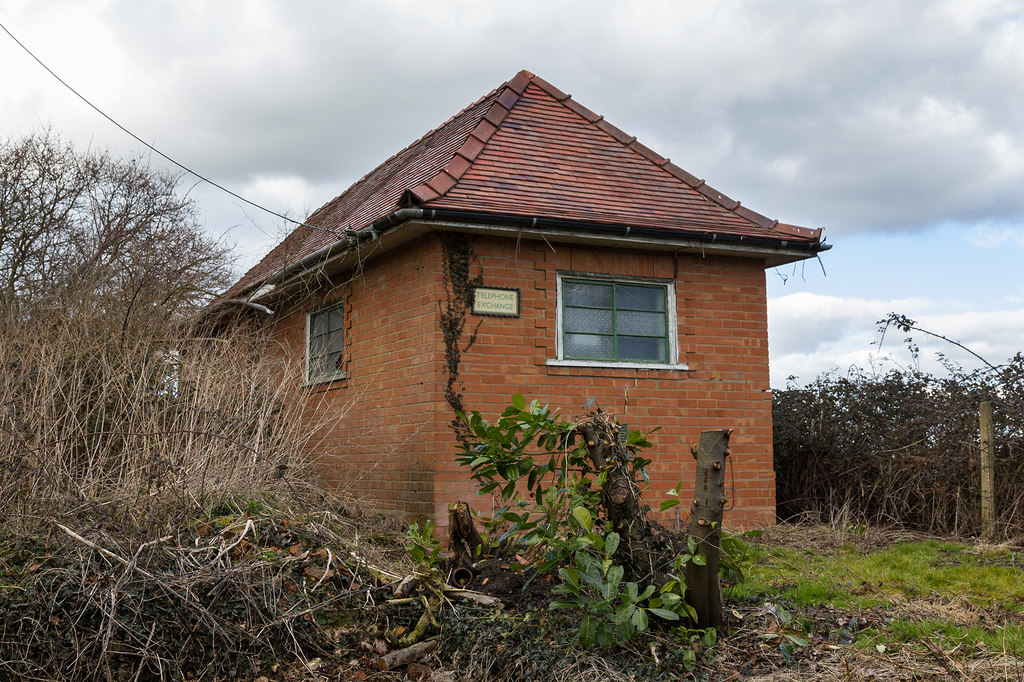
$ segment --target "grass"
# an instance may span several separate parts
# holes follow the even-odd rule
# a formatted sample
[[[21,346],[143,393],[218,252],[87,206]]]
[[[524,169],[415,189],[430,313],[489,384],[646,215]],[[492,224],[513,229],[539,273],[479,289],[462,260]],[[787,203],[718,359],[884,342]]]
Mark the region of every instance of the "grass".
[[[874,614],[856,634],[856,645],[881,651],[896,645],[930,648],[935,645],[948,652],[973,653],[1000,652],[1021,656],[1024,652],[1024,551],[1016,547],[921,539],[868,548],[850,540],[828,549],[812,546],[760,546],[746,582],[733,589],[734,598],[753,600],[771,595],[798,614],[797,618],[811,626],[817,611],[824,609]]]

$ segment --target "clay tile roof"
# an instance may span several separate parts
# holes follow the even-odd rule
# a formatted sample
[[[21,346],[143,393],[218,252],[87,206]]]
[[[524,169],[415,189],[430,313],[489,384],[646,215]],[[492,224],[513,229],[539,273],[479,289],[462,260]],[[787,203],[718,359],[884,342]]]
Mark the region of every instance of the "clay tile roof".
[[[252,288],[285,267],[342,238],[346,232],[361,230],[403,206],[463,211],[500,216],[516,216],[653,228],[670,233],[707,233],[816,244],[820,241],[821,231],[779,223],[746,208],[653,151],[540,78],[524,70],[376,168],[307,218],[306,224],[318,229],[300,226],[247,273],[224,295],[229,298]]]

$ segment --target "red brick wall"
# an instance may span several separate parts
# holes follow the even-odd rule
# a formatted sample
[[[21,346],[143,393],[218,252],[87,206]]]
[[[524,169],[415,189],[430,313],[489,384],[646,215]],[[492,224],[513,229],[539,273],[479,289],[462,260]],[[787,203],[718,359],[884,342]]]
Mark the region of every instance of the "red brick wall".
[[[466,315],[458,384],[466,407],[494,420],[515,391],[558,407],[566,419],[581,413],[588,398],[635,429],[662,428],[652,436],[649,504],[655,509],[667,490],[684,478],[684,501],[692,489],[693,460],[689,451],[703,429],[734,428],[727,489],[730,501],[725,523],[733,528],[774,522],[774,487],[764,264],[747,259],[604,250],[564,244],[468,237],[474,257],[471,275],[480,275],[484,285],[520,288],[522,313],[519,319]],[[453,415],[444,398],[443,347],[438,304],[445,300],[440,239],[432,236],[367,263],[362,277],[332,293],[346,295],[346,379],[332,383],[316,394],[318,413],[331,415],[338,423],[325,429],[317,452],[324,477],[385,507],[415,516],[434,512],[438,525],[445,526],[447,504],[457,499],[475,500],[480,508],[489,509],[489,501],[476,499],[468,471],[455,463],[454,437],[447,425]],[[583,272],[612,276],[675,278],[680,363],[689,364],[689,371],[547,366],[545,362],[556,357],[556,273]],[[291,348],[303,348],[304,311],[297,311],[279,324],[279,335]],[[664,519],[674,525],[674,510]]]
[[[336,280],[327,292],[294,308],[275,325],[273,334],[289,352],[304,354],[306,313],[320,306],[344,299],[344,379],[317,385],[307,400],[306,419],[314,435],[311,455],[324,482],[347,491],[375,508],[424,517],[433,511],[432,480],[440,441],[450,437],[442,422],[448,415],[442,398],[438,301],[444,296],[436,239],[400,246],[383,256],[365,262],[361,274],[348,273]]]

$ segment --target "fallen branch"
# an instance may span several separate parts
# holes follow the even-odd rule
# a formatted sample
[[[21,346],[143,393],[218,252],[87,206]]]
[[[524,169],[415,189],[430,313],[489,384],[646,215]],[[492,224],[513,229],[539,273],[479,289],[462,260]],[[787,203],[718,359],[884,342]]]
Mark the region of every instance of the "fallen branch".
[[[458,588],[444,587],[443,590],[446,595],[456,596],[485,605],[500,608],[504,606],[503,602],[498,598],[475,591]]]
[[[387,654],[378,659],[376,664],[379,671],[384,671],[414,662],[433,652],[437,648],[438,643],[437,639],[432,638],[395,651]]]

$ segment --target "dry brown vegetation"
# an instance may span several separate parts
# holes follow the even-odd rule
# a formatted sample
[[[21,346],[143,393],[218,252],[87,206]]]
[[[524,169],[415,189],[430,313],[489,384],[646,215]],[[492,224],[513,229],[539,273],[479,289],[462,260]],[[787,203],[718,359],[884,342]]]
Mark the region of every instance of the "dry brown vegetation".
[[[899,526],[928,533],[963,536],[981,533],[979,453],[979,402],[995,402],[995,502],[1000,538],[1024,536],[1024,418],[1024,356],[1019,354],[1002,365],[969,372],[949,363],[945,376],[936,376],[911,369],[894,368],[882,375],[854,369],[845,375],[825,374],[804,387],[794,385],[773,394],[774,449],[779,517],[785,519],[806,518],[827,522],[840,513],[877,526]]]

